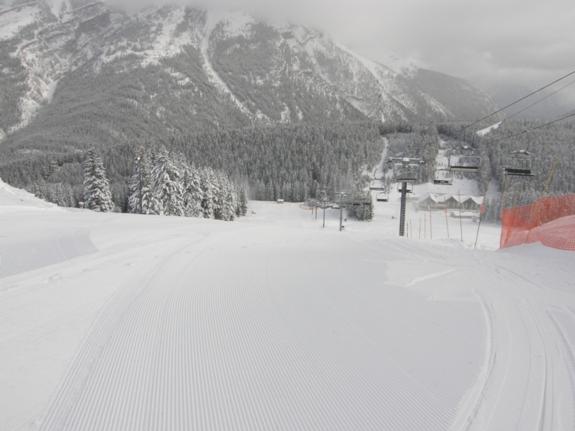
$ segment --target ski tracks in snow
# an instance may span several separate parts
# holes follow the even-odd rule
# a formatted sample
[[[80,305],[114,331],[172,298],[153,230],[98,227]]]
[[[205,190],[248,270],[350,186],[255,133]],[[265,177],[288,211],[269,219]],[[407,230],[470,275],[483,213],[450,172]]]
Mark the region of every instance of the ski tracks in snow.
[[[575,296],[538,285],[529,279],[529,275],[520,274],[496,264],[493,269],[496,276],[491,282],[475,288],[484,312],[486,324],[486,353],[483,367],[474,385],[461,403],[458,414],[450,429],[456,431],[502,430],[535,431],[569,431],[575,429],[575,355],[572,342],[567,334],[575,334],[575,314],[561,303],[575,304]],[[562,327],[557,317],[558,313],[572,324],[570,333]]]
[[[493,311],[480,294],[474,291],[474,295],[480,304],[483,314],[486,331],[485,340],[485,348],[484,363],[475,383],[464,396],[460,404],[459,409],[449,430],[458,431],[467,431],[476,419],[478,414],[479,409],[485,399],[488,382],[492,377],[493,370],[495,365],[496,353],[493,341],[493,321],[495,317]]]
[[[345,304],[336,301],[323,286],[298,292],[305,280],[317,276],[317,267],[326,264],[325,259],[341,259],[341,253],[326,256],[301,254],[301,242],[309,240],[305,234],[298,238],[296,230],[284,252],[280,242],[271,232],[261,248],[242,232],[209,239],[198,245],[180,247],[168,255],[148,274],[149,280],[139,287],[127,290],[121,305],[112,304],[87,341],[41,426],[42,431],[182,430],[380,430],[384,429],[421,430],[445,430],[454,413],[435,399],[414,379],[386,357],[385,348],[345,317]],[[269,254],[269,244],[275,244],[276,252]]]
[[[418,290],[445,288],[437,280],[447,276],[449,296],[457,285],[458,295],[475,295],[483,312],[485,325],[483,367],[456,411],[435,398],[417,379],[395,362],[368,323],[378,314],[361,319],[349,314],[356,309],[364,314],[378,310],[367,306],[349,284],[341,250],[331,253],[325,245],[316,250],[309,234],[294,230],[287,239],[271,230],[254,241],[248,229],[208,236],[202,242],[179,240],[158,251],[163,256],[149,272],[118,292],[93,327],[40,427],[41,431],[234,430],[427,430],[476,431],[480,430],[571,431],[575,428],[575,295],[536,283],[526,267],[523,274],[497,264],[498,254],[472,265],[457,265],[457,255],[446,251],[426,252],[405,242],[377,243],[346,240],[344,249],[367,247],[379,258],[405,253],[443,264],[449,258],[457,267],[411,280]],[[317,233],[335,249],[342,241]],[[325,274],[336,267],[335,273],[327,280]]]
[[[42,422],[40,430],[89,429],[107,429],[100,426],[99,421],[105,420],[104,416],[97,419],[89,417],[90,407],[86,408],[86,402],[98,402],[98,389],[101,395],[112,396],[101,388],[104,380],[109,379],[117,368],[118,360],[122,358],[120,350],[135,341],[133,334],[126,327],[126,322],[141,311],[150,287],[163,268],[177,255],[190,247],[189,240],[183,245],[177,246],[175,250],[168,253],[148,272],[112,297],[103,313],[95,323],[72,365],[47,414]],[[126,329],[119,336],[115,335],[118,328]],[[127,354],[133,354],[136,350],[129,350]],[[107,358],[105,366],[99,365]],[[113,376],[121,380],[123,376]],[[82,417],[81,411],[85,409]],[[99,372],[93,372],[99,368]]]

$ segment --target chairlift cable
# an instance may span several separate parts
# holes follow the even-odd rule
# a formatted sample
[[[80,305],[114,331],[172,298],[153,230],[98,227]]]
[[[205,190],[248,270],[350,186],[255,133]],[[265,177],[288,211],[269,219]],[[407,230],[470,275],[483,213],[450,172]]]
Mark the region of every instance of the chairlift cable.
[[[570,113],[564,116],[539,126],[534,127],[512,135],[506,136],[499,138],[495,138],[498,140],[505,140],[520,136],[549,126],[565,120],[570,118],[575,117],[575,112]]]
[[[539,99],[533,103],[522,109],[506,117],[503,121],[506,121],[514,118],[533,107],[547,100],[558,93],[575,84],[575,79],[567,84],[561,87],[544,97]]]
[[[575,75],[575,70],[563,76],[539,88],[509,104],[499,109],[492,113],[481,118],[473,123],[469,125],[465,126],[463,130],[466,130],[480,123],[485,120],[494,116],[514,106],[536,94],[537,94],[546,89],[551,87],[557,83],[566,79],[571,76]]]

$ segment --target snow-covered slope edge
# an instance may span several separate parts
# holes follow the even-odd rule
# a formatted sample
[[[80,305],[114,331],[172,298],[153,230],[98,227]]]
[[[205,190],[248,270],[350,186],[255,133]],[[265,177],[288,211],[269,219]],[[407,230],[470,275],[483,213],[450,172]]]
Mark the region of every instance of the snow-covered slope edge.
[[[0,223],[3,228],[0,237],[0,280],[5,277],[29,271],[70,260],[83,255],[94,253],[96,249],[87,230],[79,228],[75,229],[65,226],[43,221],[45,216],[49,216],[55,213],[57,218],[67,211],[40,199],[25,191],[7,185],[0,180]],[[38,222],[35,227],[23,222],[28,216]]]
[[[12,208],[17,209],[27,208],[48,209],[59,209],[56,205],[47,202],[36,197],[27,191],[15,188],[5,183],[0,178],[0,215]]]

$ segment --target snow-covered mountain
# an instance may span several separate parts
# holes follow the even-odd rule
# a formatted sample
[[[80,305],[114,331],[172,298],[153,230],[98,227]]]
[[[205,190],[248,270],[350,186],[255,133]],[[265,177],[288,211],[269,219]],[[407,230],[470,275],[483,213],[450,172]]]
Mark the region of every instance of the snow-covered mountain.
[[[421,119],[470,119],[484,113],[492,107],[487,97],[462,80],[412,66],[397,70],[361,57],[318,31],[291,24],[273,25],[242,13],[219,13],[180,6],[167,6],[148,9],[132,14],[89,0],[0,0],[0,137],[21,145],[39,148],[54,142],[73,146],[122,141],[138,138],[152,139],[159,134],[186,133],[208,126],[238,127],[256,124],[374,119],[387,121]]]

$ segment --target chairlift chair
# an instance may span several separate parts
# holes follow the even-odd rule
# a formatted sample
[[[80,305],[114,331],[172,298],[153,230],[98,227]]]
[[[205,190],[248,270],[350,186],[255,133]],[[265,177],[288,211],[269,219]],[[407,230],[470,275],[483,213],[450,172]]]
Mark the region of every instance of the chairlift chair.
[[[514,152],[507,158],[506,163],[504,167],[504,172],[505,176],[514,177],[533,177],[534,175],[532,171],[532,157],[530,153],[526,150],[519,150]]]
[[[453,183],[453,176],[450,170],[448,169],[440,169],[435,172],[434,182],[435,185],[452,185]]]
[[[471,173],[480,171],[481,159],[479,156],[463,155],[457,156],[451,156],[449,159],[449,168],[451,172],[469,172]]]
[[[397,182],[416,182],[419,178],[419,172],[420,164],[401,164],[395,164],[394,169],[394,180]]]
[[[388,202],[389,200],[389,195],[386,193],[379,193],[376,197],[377,202]]]
[[[407,183],[407,192],[408,194],[413,193],[413,184],[409,183]],[[398,192],[402,193],[402,185],[401,182],[398,186]]]

